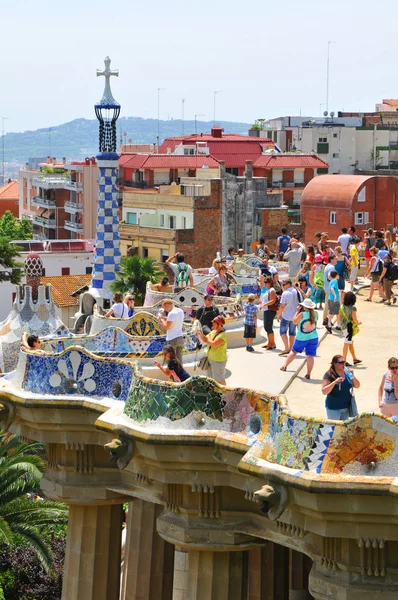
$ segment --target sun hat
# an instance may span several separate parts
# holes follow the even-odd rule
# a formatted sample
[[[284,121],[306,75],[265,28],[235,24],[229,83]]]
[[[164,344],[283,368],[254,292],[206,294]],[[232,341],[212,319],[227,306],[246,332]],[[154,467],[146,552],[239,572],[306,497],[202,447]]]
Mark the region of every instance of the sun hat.
[[[314,309],[316,306],[316,305],[313,301],[308,298],[306,298],[302,303],[301,301],[300,305],[306,308],[310,309]]]
[[[317,262],[322,262],[323,260],[322,255],[320,254],[316,254],[314,259],[316,263]]]

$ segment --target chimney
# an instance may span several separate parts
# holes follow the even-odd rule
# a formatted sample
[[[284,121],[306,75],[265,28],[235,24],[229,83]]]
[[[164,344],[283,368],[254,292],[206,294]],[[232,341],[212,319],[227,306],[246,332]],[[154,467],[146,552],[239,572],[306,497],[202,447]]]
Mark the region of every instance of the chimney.
[[[219,126],[213,126],[211,130],[211,133],[212,137],[217,138],[222,138],[222,136],[224,129]]]
[[[251,160],[246,160],[245,163],[245,173],[246,179],[252,179],[253,177],[253,161]]]
[[[220,170],[220,178],[223,179],[225,178],[225,161],[221,160],[219,160]]]

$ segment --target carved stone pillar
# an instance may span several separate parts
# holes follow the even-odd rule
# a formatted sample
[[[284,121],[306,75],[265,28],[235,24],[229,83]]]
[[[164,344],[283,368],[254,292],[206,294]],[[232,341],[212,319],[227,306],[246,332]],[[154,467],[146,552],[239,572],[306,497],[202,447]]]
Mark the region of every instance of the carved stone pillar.
[[[244,552],[220,552],[189,550],[188,555],[188,575],[186,600],[246,600],[247,596],[247,580],[245,569]]]
[[[188,550],[176,547],[174,557],[174,568],[173,591],[173,600],[186,600],[187,587],[188,573]]]
[[[174,546],[164,541],[158,534],[156,530],[156,519],[163,510],[163,506],[137,499],[129,504],[123,578],[121,600],[151,600],[155,598],[159,600],[172,600],[174,565]]]
[[[62,600],[119,600],[120,580],[122,514],[121,505],[71,505],[69,513],[68,535],[67,542],[63,583]]]

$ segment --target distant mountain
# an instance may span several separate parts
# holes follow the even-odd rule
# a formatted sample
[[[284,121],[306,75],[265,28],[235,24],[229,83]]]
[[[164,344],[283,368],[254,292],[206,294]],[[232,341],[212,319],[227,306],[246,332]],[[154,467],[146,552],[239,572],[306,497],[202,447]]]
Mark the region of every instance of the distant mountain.
[[[42,157],[50,155],[58,158],[77,159],[96,155],[98,151],[98,120],[76,119],[70,122],[53,127],[20,133],[6,133],[5,138],[5,161],[9,162],[14,160],[24,163],[31,157]],[[126,140],[132,139],[132,143],[156,143],[158,124],[157,119],[146,119],[138,117],[120,118],[117,123],[118,143],[122,132],[127,132]],[[160,122],[160,140],[169,137],[182,135],[182,120],[169,120]],[[224,122],[220,122],[226,133],[247,134],[250,124],[235,122]],[[197,121],[197,132],[209,133],[214,122]],[[184,134],[194,133],[195,127],[195,121],[184,121]]]

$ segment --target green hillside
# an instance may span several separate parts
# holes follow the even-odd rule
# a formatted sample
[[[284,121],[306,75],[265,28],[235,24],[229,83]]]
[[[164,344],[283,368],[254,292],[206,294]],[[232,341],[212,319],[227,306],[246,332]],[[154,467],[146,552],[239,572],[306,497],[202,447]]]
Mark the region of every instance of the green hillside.
[[[7,162],[14,160],[24,163],[31,157],[42,157],[50,155],[59,158],[76,159],[96,155],[98,148],[98,120],[77,119],[70,122],[48,128],[20,133],[6,133],[5,138],[5,158]],[[134,117],[118,119],[118,138],[121,132],[127,132],[126,140],[132,139],[132,143],[156,143],[157,129],[157,120]],[[181,120],[160,121],[160,139],[181,135],[182,125]],[[220,122],[226,133],[234,133],[247,134],[250,125],[246,123],[230,122]],[[209,133],[213,123],[197,121],[197,132]],[[194,132],[195,125],[194,121],[184,121],[184,134],[189,134]]]

